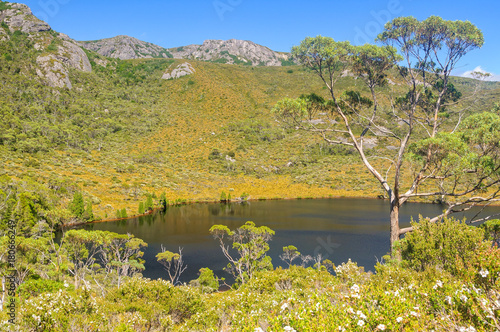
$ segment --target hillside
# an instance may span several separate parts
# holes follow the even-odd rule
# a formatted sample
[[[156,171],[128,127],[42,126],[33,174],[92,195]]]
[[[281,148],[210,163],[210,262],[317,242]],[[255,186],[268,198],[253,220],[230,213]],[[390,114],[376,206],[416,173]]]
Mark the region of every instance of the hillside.
[[[82,190],[86,201],[92,201],[95,219],[114,218],[116,210],[125,209],[128,215],[137,214],[139,204],[148,193],[158,197],[164,192],[169,201],[184,200],[191,201],[218,200],[223,191],[233,197],[268,198],[283,198],[343,196],[375,197],[383,193],[349,148],[329,146],[317,137],[282,128],[271,113],[272,106],[284,96],[293,97],[314,92],[327,98],[323,84],[314,74],[298,66],[286,67],[233,65],[202,61],[164,58],[123,60],[104,56],[90,50],[83,51],[76,42],[33,17],[27,6],[2,3],[5,8],[2,12],[4,39],[1,43],[0,74],[3,84],[1,97],[0,156],[4,168],[0,171],[15,182],[34,181],[48,188],[63,188],[54,204],[64,209],[75,191]],[[482,89],[483,97],[468,104],[470,111],[491,109],[500,92],[500,83],[487,83]],[[395,74],[390,85],[381,90],[381,103],[388,106],[391,91],[403,91]],[[355,88],[367,93],[361,82],[348,75],[338,83],[338,91]],[[163,80],[187,62],[194,72],[176,79]],[[455,85],[466,94],[475,88],[474,80],[455,78]],[[374,141],[374,153],[381,155],[388,152],[387,143]]]
[[[322,226],[317,231],[309,228],[310,214],[291,222],[315,239],[320,251],[299,253],[291,232],[282,230],[288,242],[279,261],[271,259],[269,241],[280,245],[273,229],[245,222],[230,210],[241,200],[243,209],[250,207],[244,200],[358,196],[374,198],[385,195],[352,148],[328,144],[319,136],[297,130],[304,118],[287,127],[272,109],[280,99],[314,93],[315,100],[327,99],[329,92],[315,73],[300,66],[279,66],[291,64],[286,56],[247,41],[215,41],[168,50],[125,36],[87,43],[85,47],[33,16],[28,6],[0,1],[0,234],[0,271],[3,293],[0,299],[0,331],[334,331],[491,331],[500,329],[500,220],[489,220],[477,228],[448,218],[435,223],[421,217],[393,248],[393,256],[385,255],[375,267],[375,274],[349,260],[335,267],[337,242],[328,234],[324,215],[316,219]],[[196,204],[206,215],[225,214],[207,221],[227,271],[214,276],[213,266],[199,269],[199,277],[184,284],[179,277],[183,270],[182,247],[175,254],[159,243],[146,243],[137,233],[98,231],[92,221],[124,219],[162,207],[183,218],[170,218],[161,225],[192,230],[197,222],[176,205],[202,201],[221,201],[210,208]],[[499,113],[500,82],[483,82],[455,77],[449,87],[455,98],[435,118],[452,120],[489,110]],[[384,126],[390,121],[395,133],[405,125],[391,114],[394,101],[404,107],[409,98],[402,77],[392,70],[387,85],[377,88],[378,109]],[[353,136],[364,137],[364,148],[371,163],[390,175],[397,137],[379,137],[356,126]],[[341,72],[332,95],[355,89],[342,96],[362,103],[370,93],[367,86],[348,71]],[[498,122],[467,137],[473,148],[498,151]],[[467,157],[453,159],[445,165],[446,177],[464,177],[452,172],[458,159],[470,173],[477,165],[463,143],[453,154]],[[132,220],[113,223],[120,227],[126,222],[173,244],[151,226],[155,215],[149,214]],[[319,109],[301,107],[298,112],[319,124],[318,116],[334,114],[325,102]],[[401,161],[407,167],[397,182],[409,187],[412,174],[420,165],[409,158]],[[151,280],[142,276],[148,261],[166,268],[161,279]],[[344,206],[341,228],[336,231],[341,238],[353,224]],[[419,145],[426,125],[416,127],[410,142]],[[498,174],[498,155],[478,166],[492,169]],[[370,232],[379,227],[369,227],[354,245],[373,240]],[[433,140],[431,157],[449,153]],[[176,236],[182,241],[210,238],[201,234]],[[346,132],[331,130],[333,139],[344,140]],[[213,224],[214,220],[225,220],[239,228]],[[194,253],[208,265],[204,248]],[[455,129],[443,119],[443,132]],[[364,219],[367,209],[352,209]],[[347,117],[364,107],[346,109]],[[193,257],[185,251],[185,263],[191,264]],[[457,138],[449,135],[443,139],[445,144]],[[331,124],[342,120],[332,117]]]

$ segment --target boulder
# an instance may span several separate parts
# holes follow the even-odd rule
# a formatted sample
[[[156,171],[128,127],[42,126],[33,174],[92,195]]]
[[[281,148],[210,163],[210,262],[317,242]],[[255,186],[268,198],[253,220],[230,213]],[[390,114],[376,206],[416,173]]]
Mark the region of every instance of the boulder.
[[[195,70],[190,63],[186,62],[179,65],[173,70],[169,73],[165,73],[162,77],[162,79],[176,79],[184,76],[194,74]]]

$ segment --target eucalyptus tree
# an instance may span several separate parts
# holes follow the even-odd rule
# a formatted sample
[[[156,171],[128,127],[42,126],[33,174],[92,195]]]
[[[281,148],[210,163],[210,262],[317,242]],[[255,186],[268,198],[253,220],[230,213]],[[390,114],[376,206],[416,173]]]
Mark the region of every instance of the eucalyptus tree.
[[[167,251],[165,247],[161,244],[161,252],[156,255],[157,261],[164,267],[168,274],[171,282],[174,285],[180,283],[179,279],[183,272],[186,270],[187,266],[183,260],[182,248],[180,246],[178,253]]]
[[[271,258],[266,254],[269,249],[269,244],[275,232],[266,226],[256,227],[254,222],[249,221],[232,232],[227,226],[221,225],[215,225],[211,227],[209,231],[213,235],[214,239],[218,240],[223,253],[229,261],[226,270],[234,276],[237,282],[243,284],[252,279],[256,271],[272,269],[272,265]],[[232,242],[232,251],[229,245],[227,241]]]
[[[110,232],[105,232],[100,249],[100,258],[107,275],[115,275],[116,277],[118,289],[120,288],[122,279],[125,277],[132,276],[145,269],[144,264],[142,248],[147,247],[147,243],[131,234],[118,234]]]
[[[433,15],[423,22],[411,17],[401,17],[388,22],[378,39],[384,46],[367,45],[355,47],[347,42],[338,42],[326,36],[308,37],[292,50],[292,54],[300,63],[314,72],[324,83],[331,99],[319,106],[313,104],[302,98],[295,99],[285,98],[276,104],[273,111],[279,120],[286,125],[318,134],[328,143],[346,145],[354,148],[369,172],[379,182],[390,201],[391,249],[398,238],[413,228],[401,229],[399,225],[399,209],[407,200],[419,197],[435,197],[448,204],[447,210],[431,220],[437,220],[452,213],[469,209],[473,206],[498,200],[499,169],[498,150],[498,117],[493,114],[478,114],[464,122],[465,111],[459,103],[462,96],[451,82],[451,75],[459,60],[470,51],[481,47],[484,41],[482,32],[468,21],[446,21]],[[339,93],[335,87],[341,76],[352,75],[363,82],[369,92],[367,97],[363,91],[347,91]],[[367,154],[366,142],[368,138],[382,139],[394,146],[393,150],[381,151],[379,157]],[[382,104],[379,99],[399,93],[398,97],[391,97]],[[388,79],[388,74],[392,72],[394,81]]]

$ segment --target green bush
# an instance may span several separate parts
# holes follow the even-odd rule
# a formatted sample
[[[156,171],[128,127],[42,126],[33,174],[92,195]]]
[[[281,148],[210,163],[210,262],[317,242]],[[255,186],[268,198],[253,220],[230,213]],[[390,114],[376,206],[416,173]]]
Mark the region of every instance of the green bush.
[[[214,274],[212,270],[208,268],[201,268],[199,271],[199,276],[192,284],[197,286],[200,287],[203,293],[211,293],[217,291],[219,288],[219,280]]]
[[[490,240],[498,247],[500,247],[500,219],[493,219],[495,220],[490,220],[481,225],[480,228],[484,229],[485,235],[485,239]]]
[[[473,257],[475,251],[485,244],[483,241],[484,234],[483,230],[452,219],[446,219],[441,222],[437,222],[433,223],[426,219],[421,218],[419,223],[411,223],[414,228],[413,232],[407,234],[404,239],[400,242],[403,261],[403,265],[418,271],[422,271],[429,267],[433,267],[447,271],[455,275],[459,273],[460,268],[466,265]]]
[[[58,281],[46,279],[31,279],[19,285],[19,292],[22,297],[38,296],[43,293],[48,293],[55,292],[61,289],[70,287],[70,285],[65,282]]]

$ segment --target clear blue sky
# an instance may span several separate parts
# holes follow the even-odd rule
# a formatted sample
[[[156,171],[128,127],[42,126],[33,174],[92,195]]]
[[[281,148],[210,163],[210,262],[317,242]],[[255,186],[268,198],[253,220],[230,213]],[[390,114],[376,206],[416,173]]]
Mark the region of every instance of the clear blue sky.
[[[77,40],[93,40],[122,35],[127,35],[168,48],[192,44],[200,44],[207,39],[238,39],[249,40],[278,51],[288,51],[306,37],[320,34],[332,37],[336,40],[348,40],[356,44],[372,42],[378,33],[382,31],[383,23],[392,18],[412,15],[421,21],[431,15],[437,15],[449,20],[469,20],[483,31],[485,39],[483,48],[471,52],[460,63],[456,75],[479,67],[500,76],[500,1],[496,0],[355,0],[351,1],[331,0],[198,0],[166,0],[142,1],[120,0],[26,0],[22,3],[27,4],[38,17],[48,22],[54,30],[64,33]]]

